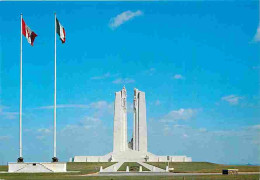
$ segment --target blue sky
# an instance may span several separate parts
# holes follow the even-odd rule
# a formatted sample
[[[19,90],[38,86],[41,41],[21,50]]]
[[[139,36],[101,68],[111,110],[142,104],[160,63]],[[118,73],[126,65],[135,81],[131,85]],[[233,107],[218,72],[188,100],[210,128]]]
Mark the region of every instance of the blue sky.
[[[54,70],[54,11],[66,31],[66,43],[62,44],[57,38],[57,157],[64,162],[74,155],[103,155],[112,151],[113,117],[113,109],[114,93],[125,85],[128,93],[128,139],[130,140],[132,132],[132,111],[133,91],[135,87],[146,93],[148,133],[148,151],[160,155],[186,155],[192,157],[194,161],[204,161],[233,164],[259,164],[260,123],[259,118],[260,97],[259,90],[260,50],[259,5],[257,1],[207,2],[177,1],[179,2],[1,2],[0,11],[1,30],[0,45],[0,163],[17,160],[19,153],[19,69],[20,47],[20,13],[22,13],[26,23],[37,35],[33,48],[23,39],[23,155],[26,161],[50,161],[52,157],[53,108]]]

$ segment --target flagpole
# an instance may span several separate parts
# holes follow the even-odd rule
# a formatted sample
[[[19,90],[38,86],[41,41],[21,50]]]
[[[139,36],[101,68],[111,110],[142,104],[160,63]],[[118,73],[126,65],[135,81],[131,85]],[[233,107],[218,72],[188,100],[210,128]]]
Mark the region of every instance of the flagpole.
[[[21,26],[20,43],[20,97],[19,118],[19,158],[16,160],[19,162],[23,162],[22,153],[22,12],[21,15]]]
[[[58,162],[58,160],[56,156],[56,25],[57,27],[56,22],[56,13],[54,13],[55,28],[54,37],[55,37],[54,40],[55,38],[54,43],[54,48],[55,46],[54,51],[55,51],[54,54],[55,58],[54,56],[54,150],[53,159],[52,157],[53,162]]]

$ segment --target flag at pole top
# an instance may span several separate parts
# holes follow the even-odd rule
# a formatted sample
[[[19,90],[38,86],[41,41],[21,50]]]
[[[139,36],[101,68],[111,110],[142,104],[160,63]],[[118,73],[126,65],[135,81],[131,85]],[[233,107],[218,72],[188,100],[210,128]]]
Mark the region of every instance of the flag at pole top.
[[[65,29],[64,28],[60,23],[56,17],[56,31],[59,36],[60,36],[60,41],[61,39],[62,43],[65,43],[66,38]]]
[[[26,24],[24,20],[22,18],[22,33],[26,38],[29,44],[31,44],[32,47],[34,42],[36,36],[38,35],[30,29]]]

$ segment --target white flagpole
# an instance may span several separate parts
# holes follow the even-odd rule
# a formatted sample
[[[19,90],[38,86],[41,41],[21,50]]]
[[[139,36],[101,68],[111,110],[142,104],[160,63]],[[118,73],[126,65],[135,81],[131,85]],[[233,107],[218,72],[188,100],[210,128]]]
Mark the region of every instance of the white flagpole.
[[[55,51],[54,66],[54,77],[55,75],[54,80],[54,158],[56,158],[56,25],[57,27],[56,20],[56,12],[54,17],[55,23],[55,33],[54,31],[55,37],[55,42],[54,40],[55,46]]]
[[[19,148],[20,154],[18,155],[20,155],[18,159],[18,161],[22,161],[22,13],[21,16],[21,28],[20,43],[20,104],[19,119],[20,124],[19,133],[19,143],[20,147]]]

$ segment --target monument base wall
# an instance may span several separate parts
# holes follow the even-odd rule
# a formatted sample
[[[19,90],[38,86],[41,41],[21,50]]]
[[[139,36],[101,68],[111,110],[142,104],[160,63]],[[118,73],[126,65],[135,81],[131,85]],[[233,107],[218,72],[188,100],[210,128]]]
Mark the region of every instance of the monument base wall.
[[[21,173],[42,173],[47,172],[45,173],[58,172],[67,172],[66,167],[66,163],[64,162],[53,162],[55,163],[50,162],[46,162],[38,163],[40,162],[35,163],[29,162],[31,163],[8,163],[8,172]]]
[[[192,158],[191,157],[183,156],[158,156],[153,154],[149,152],[142,152],[138,151],[128,150],[129,151],[117,152],[112,152],[103,156],[75,156],[74,158],[70,158],[70,162],[123,162],[121,161],[128,162],[175,162],[192,162]]]
[[[73,162],[112,162],[111,157],[111,153],[108,154],[103,156],[75,156],[74,158],[70,158],[70,161]]]

